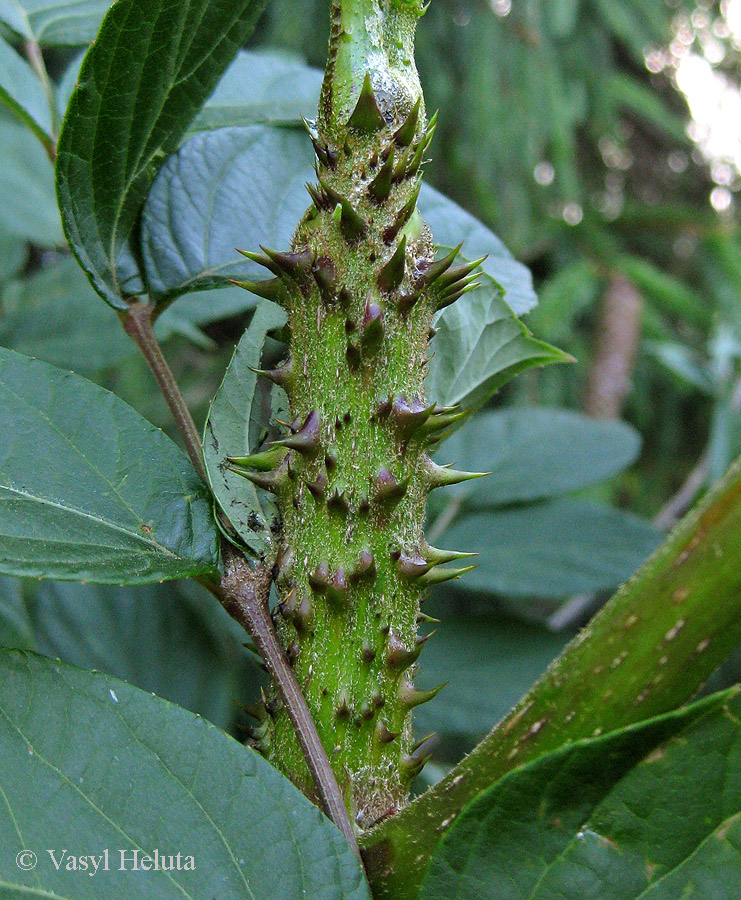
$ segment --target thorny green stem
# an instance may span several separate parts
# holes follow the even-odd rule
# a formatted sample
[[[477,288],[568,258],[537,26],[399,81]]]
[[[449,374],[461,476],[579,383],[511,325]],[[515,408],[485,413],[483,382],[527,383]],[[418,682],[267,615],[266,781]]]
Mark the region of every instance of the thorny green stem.
[[[203,460],[202,446],[200,436],[174,376],[165,358],[160,345],[153,332],[152,323],[153,305],[143,301],[135,301],[130,303],[128,310],[119,314],[125,331],[135,341],[149,365],[154,376],[171,411],[179,432],[183,440],[187,454],[203,481],[209,483]]]
[[[218,584],[203,578],[197,580],[221,602],[227,612],[249,633],[271,676],[291,722],[315,783],[317,793],[326,813],[349,842],[356,854],[360,855],[353,827],[347,814],[342,795],[297,680],[280,645],[269,611],[268,602],[272,573],[261,564],[253,571],[236,550],[225,542],[221,550],[226,573]],[[121,314],[123,327],[136,343],[149,364],[172,413],[190,458],[203,480],[207,482],[200,437],[181,392],[152,329],[152,305],[138,301],[131,304],[127,312]]]
[[[268,598],[272,577],[272,573],[261,564],[252,571],[242,556],[225,543],[223,550],[225,573],[219,586],[202,582],[219,600],[230,615],[243,626],[250,635],[272,678],[296,733],[325,812],[348,841],[356,854],[360,855],[355,833],[346,810],[341,792],[298,682],[278,640],[269,611]]]

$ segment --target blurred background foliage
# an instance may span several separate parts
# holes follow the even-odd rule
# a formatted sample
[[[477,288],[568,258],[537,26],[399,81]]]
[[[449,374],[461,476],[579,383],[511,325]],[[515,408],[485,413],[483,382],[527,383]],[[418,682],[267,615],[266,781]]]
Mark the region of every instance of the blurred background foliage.
[[[493,230],[532,272],[541,302],[526,319],[536,336],[573,354],[576,364],[529,371],[499,393],[486,409],[444,444],[441,453],[468,469],[492,470],[493,476],[430,506],[430,534],[441,545],[479,550],[481,567],[451,589],[438,589],[427,611],[443,620],[423,659],[422,677],[430,686],[449,679],[450,687],[417,717],[421,732],[439,732],[438,766],[453,760],[514,703],[574,631],[656,546],[664,532],[741,451],[741,245],[736,194],[741,186],[741,0],[434,0],[419,27],[418,60],[429,109],[441,109],[428,180]],[[65,249],[54,195],[52,162],[38,138],[55,130],[71,93],[83,51],[109,3],[87,0],[75,21],[56,16],[54,0],[0,2],[0,157],[0,344],[83,374],[116,392],[156,424],[172,433],[172,423],[147,368]],[[0,640],[112,672],[232,727],[262,675],[237,630],[193,585],[117,589],[0,579]],[[283,56],[243,56],[193,125],[193,133],[249,121],[294,128],[298,111],[311,113],[320,76],[301,65],[323,66],[327,37],[327,0],[272,0],[249,47],[283,51]],[[160,317],[158,331],[196,419],[201,423],[255,304],[250,295],[223,288],[183,296]],[[40,75],[23,97],[25,66]],[[731,661],[716,681],[736,677],[739,663]],[[49,80],[37,64],[42,52]]]

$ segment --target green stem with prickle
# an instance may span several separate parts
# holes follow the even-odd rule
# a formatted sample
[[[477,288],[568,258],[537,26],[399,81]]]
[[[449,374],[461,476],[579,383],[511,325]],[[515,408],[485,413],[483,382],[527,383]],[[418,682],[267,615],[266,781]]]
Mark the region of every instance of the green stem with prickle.
[[[422,4],[405,0],[334,0],[328,65],[317,124],[308,126],[317,154],[318,185],[309,189],[314,202],[298,227],[290,253],[247,254],[277,275],[272,282],[244,285],[282,304],[288,314],[291,358],[268,376],[286,389],[294,421],[280,451],[242,460],[244,476],[277,494],[284,528],[275,577],[280,599],[277,630],[306,698],[351,815],[361,831],[405,805],[410,784],[424,762],[424,749],[412,747],[411,710],[434,693],[416,690],[413,679],[422,644],[417,635],[424,586],[458,574],[436,567],[455,558],[427,546],[422,531],[428,491],[469,476],[434,466],[426,450],[456,414],[424,405],[424,383],[429,331],[434,313],[470,286],[472,266],[452,267],[453,256],[434,266],[431,234],[416,211],[423,157],[434,129],[426,125],[418,76],[413,62],[413,37]],[[314,787],[287,714],[274,697],[252,739],[270,759],[310,796]]]
[[[514,709],[473,752],[444,779],[395,817],[364,836],[362,847],[375,899],[412,900],[418,896],[420,883],[437,842],[467,803],[511,770],[565,744],[611,731],[670,711],[691,698],[717,666],[741,643],[741,457],[714,491],[686,518],[632,580],[623,586]]]

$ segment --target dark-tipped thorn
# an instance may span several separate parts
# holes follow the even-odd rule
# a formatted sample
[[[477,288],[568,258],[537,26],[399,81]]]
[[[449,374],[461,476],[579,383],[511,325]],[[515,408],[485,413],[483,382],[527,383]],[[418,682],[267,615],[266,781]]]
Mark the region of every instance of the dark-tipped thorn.
[[[366,73],[359,99],[355,108],[347,123],[350,128],[367,133],[372,133],[384,127],[385,121],[378,107],[371,81],[370,74]]]
[[[292,360],[289,358],[281,365],[273,369],[267,370],[255,369],[250,367],[253,372],[272,381],[273,383],[282,387],[286,387],[292,382],[292,371],[293,369]]]
[[[332,205],[327,195],[310,183],[306,183],[306,188],[314,204],[318,210],[329,208]]]
[[[416,185],[408,201],[401,209],[397,215],[393,223],[384,233],[384,240],[386,244],[391,244],[395,239],[404,226],[408,223],[415,211],[421,188],[421,180]]]
[[[375,731],[376,736],[379,742],[383,744],[389,744],[399,737],[399,732],[395,733],[390,730],[385,722],[381,719],[379,719],[376,724]]]
[[[267,299],[279,305],[284,305],[288,299],[288,293],[285,286],[280,278],[277,277],[272,279],[256,282],[245,280],[241,280],[229,279],[230,283],[236,286],[255,294],[260,297]]]
[[[348,513],[350,508],[348,499],[345,491],[335,488],[333,492],[329,497],[327,501],[327,506],[328,508],[345,514]]]
[[[443,275],[453,264],[462,246],[462,242],[451,251],[448,255],[425,266],[417,278],[417,287],[425,287],[430,285]]]
[[[329,565],[325,562],[318,564],[313,573],[310,574],[308,578],[309,583],[313,590],[320,592],[326,591],[330,581]]]
[[[381,502],[385,502],[390,501],[397,502],[403,498],[406,493],[410,479],[406,478],[400,483],[387,467],[382,467],[375,480],[376,498]]]
[[[242,457],[227,457],[227,461],[233,466],[256,469],[262,472],[270,472],[279,466],[283,461],[286,454],[286,450],[282,448],[274,448],[263,452]]]
[[[350,576],[351,581],[356,582],[364,577],[371,578],[376,574],[376,568],[375,559],[372,552],[368,549],[361,551],[354,569]]]
[[[421,95],[417,100],[409,114],[403,123],[397,130],[394,135],[395,142],[400,146],[407,146],[411,144],[414,139],[419,119],[419,115],[421,108]]]
[[[348,718],[351,711],[347,695],[344,690],[340,695],[336,710],[336,716],[341,719]]]
[[[327,256],[321,256],[315,260],[312,266],[312,272],[319,288],[320,293],[325,300],[330,301],[336,296],[337,284],[337,270],[333,261]]]
[[[402,551],[396,560],[396,566],[400,574],[408,578],[417,578],[426,573],[431,568],[430,564],[417,550],[410,552]]]
[[[328,481],[326,474],[321,470],[314,481],[307,480],[306,483],[307,487],[315,500],[319,501],[325,498]]]
[[[431,690],[420,690],[416,688],[406,676],[401,682],[399,689],[399,699],[407,708],[412,709],[433,699],[443,688],[447,686],[447,682],[442,684]]]
[[[327,587],[327,595],[329,600],[337,604],[343,604],[347,599],[349,591],[348,580],[344,568],[340,567],[332,576]]]
[[[410,403],[403,397],[396,397],[392,405],[392,420],[401,438],[408,438],[428,420],[435,410],[435,405],[425,406],[422,400],[414,399]]]
[[[368,187],[368,192],[372,199],[378,203],[382,203],[387,200],[390,194],[392,185],[392,176],[394,168],[394,154],[392,150],[385,162],[374,179]]]
[[[314,614],[313,605],[311,599],[308,594],[304,594],[301,598],[296,609],[293,619],[294,625],[299,632],[303,632],[308,630],[313,622]]]
[[[363,349],[367,354],[372,355],[376,353],[380,348],[383,340],[384,332],[384,320],[383,311],[380,305],[371,300],[370,294],[366,300],[366,304],[363,321],[363,329],[361,337],[361,342]]]
[[[264,253],[272,262],[278,273],[283,273],[295,281],[304,282],[311,269],[315,255],[309,250],[285,253],[272,250],[261,246]]]
[[[276,468],[268,472],[252,471],[232,465],[226,465],[225,468],[239,475],[252,483],[262,489],[271,492],[277,492],[287,481],[289,477],[288,464],[288,456],[286,456],[282,463]]]
[[[417,645],[412,649],[408,649],[400,638],[395,634],[391,632],[388,642],[388,647],[386,655],[386,663],[390,669],[403,669],[407,668],[414,663],[421,653],[422,647]]]
[[[387,293],[389,293],[399,288],[403,280],[405,272],[407,235],[404,235],[399,243],[397,248],[391,257],[381,270],[378,276],[377,281],[379,288]]]
[[[320,420],[318,412],[314,410],[307,417],[297,432],[283,439],[273,442],[276,446],[280,446],[295,450],[303,455],[310,456],[315,455],[320,446]]]

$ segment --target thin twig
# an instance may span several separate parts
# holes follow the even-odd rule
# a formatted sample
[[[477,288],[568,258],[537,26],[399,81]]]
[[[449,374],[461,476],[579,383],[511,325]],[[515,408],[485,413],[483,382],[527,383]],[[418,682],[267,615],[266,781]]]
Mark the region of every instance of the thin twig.
[[[654,525],[662,530],[668,530],[674,526],[690,507],[707,481],[710,471],[710,454],[706,451],[694,466],[678,491],[664,505],[656,515],[653,521]]]
[[[223,551],[226,574],[219,585],[203,583],[220,601],[228,613],[247,630],[265,663],[293,725],[325,812],[349,842],[355,853],[360,857],[356,836],[345,807],[342,794],[306,702],[294,673],[281,647],[269,612],[268,599],[271,581],[270,572],[261,565],[252,571],[245,561],[233,548],[225,545]]]
[[[208,479],[203,459],[201,439],[178,385],[152,329],[152,305],[142,301],[136,301],[131,303],[127,311],[119,313],[124,329],[138,346],[147,361],[169,407],[182,438],[187,452],[200,477],[208,484]]]
[[[60,125],[54,90],[46,68],[41,48],[35,41],[29,40],[24,43],[24,49],[27,60],[41,82],[45,93],[50,116],[52,135],[52,141],[44,140],[43,144],[53,165],[56,159],[56,143],[54,139],[57,135]]]

